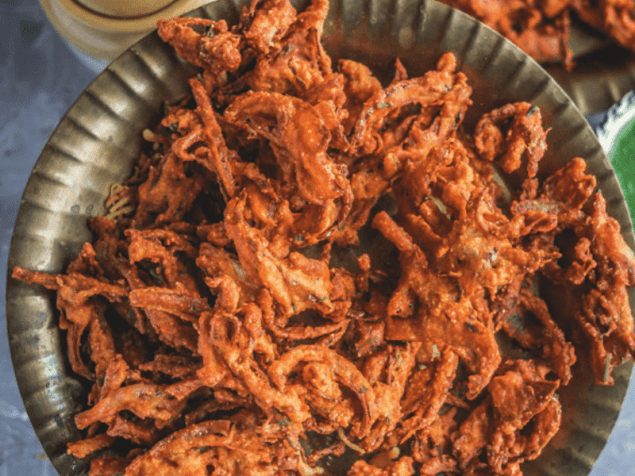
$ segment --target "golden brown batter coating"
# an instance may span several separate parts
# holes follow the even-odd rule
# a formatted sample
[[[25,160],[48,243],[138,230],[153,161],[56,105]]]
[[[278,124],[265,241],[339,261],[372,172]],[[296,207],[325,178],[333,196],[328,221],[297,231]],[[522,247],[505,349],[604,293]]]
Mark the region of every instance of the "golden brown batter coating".
[[[539,62],[562,62],[568,71],[574,67],[573,55],[569,47],[571,15],[606,35],[625,48],[635,52],[635,0],[452,0],[440,0],[441,2],[465,12],[483,22],[510,40]]]
[[[386,88],[361,64],[343,59],[335,72],[319,41],[328,4],[320,0],[299,15],[286,0],[254,0],[235,27],[207,20],[183,18],[159,22],[159,34],[204,74],[190,81],[193,96],[170,108],[159,127],[144,134],[153,151],[141,157],[133,178],[114,190],[107,204],[108,216],[89,221],[96,237],[62,275],[51,276],[16,268],[13,277],[57,291],[60,327],[66,331],[71,367],[92,385],[87,409],[75,417],[86,438],[68,445],[69,453],[81,458],[97,453],[90,475],[325,475],[328,460],[348,452],[358,456],[348,475],[521,475],[520,463],[536,458],[559,429],[562,410],[555,390],[569,382],[576,355],[543,299],[531,292],[537,279],[547,279],[577,297],[574,320],[588,338],[597,383],[610,385],[612,368],[634,355],[633,319],[625,288],[635,285],[635,260],[579,157],[545,180],[535,178],[547,144],[540,111],[526,103],[509,104],[482,116],[474,131],[465,131],[462,124],[471,104],[471,88],[452,54],[442,55],[435,70],[412,79],[397,60],[395,78]],[[510,173],[524,181],[518,190],[506,190],[500,185]],[[540,3],[553,18],[565,13],[559,2]],[[523,2],[503,2],[507,10]],[[505,348],[520,350],[513,359]]]

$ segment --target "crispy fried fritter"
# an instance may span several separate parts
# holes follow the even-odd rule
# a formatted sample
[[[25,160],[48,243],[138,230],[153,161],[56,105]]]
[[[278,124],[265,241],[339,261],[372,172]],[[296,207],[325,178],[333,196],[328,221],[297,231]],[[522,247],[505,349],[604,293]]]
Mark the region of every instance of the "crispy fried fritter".
[[[90,382],[89,407],[76,416],[77,427],[88,431],[85,439],[69,444],[68,453],[83,458],[109,447],[127,453],[98,455],[92,462],[90,475],[324,475],[331,459],[350,451],[360,456],[347,474],[400,475],[422,474],[521,475],[520,463],[536,458],[559,429],[562,410],[555,390],[571,381],[576,354],[545,301],[533,292],[538,279],[546,279],[578,296],[574,319],[589,340],[596,382],[610,386],[612,368],[635,354],[634,326],[626,289],[635,284],[635,260],[580,157],[543,181],[535,177],[547,146],[540,111],[526,103],[509,104],[482,116],[474,131],[462,130],[473,92],[451,53],[441,57],[435,70],[412,79],[398,60],[393,81],[384,88],[365,65],[343,59],[335,72],[319,41],[328,3],[318,0],[298,15],[287,0],[254,0],[235,27],[209,20],[182,18],[159,22],[159,35],[204,74],[191,80],[192,98],[170,107],[159,127],[144,134],[154,152],[142,156],[134,176],[108,199],[108,216],[89,221],[96,237],[61,276],[15,268],[13,277],[56,291],[61,327],[66,331],[71,369]],[[519,190],[507,190],[501,185],[510,173],[523,182]],[[564,14],[559,2],[541,2],[552,18]],[[523,356],[514,360],[499,343],[506,340]]]
[[[539,62],[561,62],[567,70],[572,70],[575,65],[569,42],[572,17],[603,33],[625,48],[635,52],[635,0],[494,0],[487,1],[475,0],[441,0],[441,2],[465,12],[483,22],[510,40]]]

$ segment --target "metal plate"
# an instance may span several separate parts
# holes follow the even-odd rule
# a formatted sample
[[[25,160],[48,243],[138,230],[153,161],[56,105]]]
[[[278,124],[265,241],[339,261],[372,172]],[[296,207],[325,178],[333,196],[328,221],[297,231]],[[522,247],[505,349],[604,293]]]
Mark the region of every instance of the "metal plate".
[[[630,51],[618,45],[609,37],[585,24],[574,14],[571,19],[570,35],[568,45],[572,53],[576,66],[572,71],[566,71],[564,67],[558,63],[543,65],[549,74],[553,76],[580,109],[583,114],[587,116],[603,112],[619,101],[628,92],[635,89],[635,55]]]
[[[37,162],[25,190],[12,241],[9,259],[9,271],[16,265],[46,272],[60,272],[77,255],[83,242],[91,239],[85,218],[101,213],[111,183],[125,181],[141,148],[141,131],[158,123],[164,102],[174,102],[188,93],[187,78],[194,73],[153,32],[117,59],[85,90],[55,130]],[[395,57],[400,58],[412,76],[433,68],[441,53],[453,50],[474,89],[474,103],[466,120],[467,127],[473,126],[481,114],[511,101],[527,100],[541,107],[549,135],[549,150],[540,169],[543,174],[551,173],[575,156],[586,157],[590,172],[595,174],[607,201],[609,213],[621,223],[627,243],[635,248],[635,238],[625,201],[611,165],[587,122],[557,83],[536,63],[502,37],[466,15],[430,0],[334,0],[325,27],[325,48],[335,58],[348,58],[365,62],[383,79],[391,78]],[[87,463],[66,455],[65,444],[80,437],[72,418],[84,406],[86,390],[71,374],[66,357],[66,350],[56,323],[57,316],[50,292],[9,279],[7,287],[8,333],[16,377],[29,417],[52,463],[61,475],[86,474]],[[539,459],[523,467],[527,476],[566,474],[570,476],[587,476],[605,444],[621,408],[633,368],[629,363],[616,369],[614,387],[594,386],[585,352],[578,352],[580,361],[573,367],[574,381],[563,391],[564,417],[561,433]],[[246,0],[220,0],[190,14],[234,23]],[[293,2],[301,9],[307,1],[299,0]]]
[[[550,65],[545,68],[559,83],[571,97],[584,115],[591,115],[605,111],[620,100],[626,94],[635,88],[635,56],[633,52],[619,46],[612,40],[603,34],[594,30],[574,16],[572,20],[569,46],[575,58],[576,66],[573,71],[568,72],[560,65]]]
[[[561,65],[552,65],[546,66],[547,72],[552,75],[571,97],[584,115],[591,115],[605,111],[620,100],[628,92],[635,89],[635,54],[616,45],[610,45],[576,59],[576,68],[572,71],[567,73]]]

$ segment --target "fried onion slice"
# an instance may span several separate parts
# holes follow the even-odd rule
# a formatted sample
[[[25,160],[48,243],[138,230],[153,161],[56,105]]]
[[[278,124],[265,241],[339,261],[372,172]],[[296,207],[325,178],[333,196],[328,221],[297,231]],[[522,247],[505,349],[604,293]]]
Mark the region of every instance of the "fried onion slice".
[[[573,158],[549,177],[537,170],[547,147],[540,109],[521,101],[469,119],[472,88],[452,52],[442,55],[434,69],[417,78],[397,59],[392,81],[383,86],[367,65],[341,58],[335,71],[320,41],[329,5],[326,0],[314,0],[300,13],[286,0],[254,0],[241,11],[237,24],[185,17],[159,22],[159,35],[201,72],[189,81],[191,94],[167,108],[159,125],[145,130],[143,152],[129,181],[113,185],[104,216],[89,220],[95,243],[85,245],[64,274],[54,275],[14,268],[13,277],[56,291],[60,327],[65,331],[72,370],[89,381],[88,404],[75,418],[83,437],[68,446],[70,455],[92,458],[90,475],[199,475],[326,476],[344,464],[350,475],[423,475],[522,476],[521,463],[536,458],[558,431],[563,411],[555,390],[573,380],[577,335],[587,336],[596,382],[611,385],[613,368],[635,354],[634,325],[627,290],[635,285],[635,261],[582,158]],[[486,8],[487,15],[518,14],[518,38],[564,39],[568,30],[568,7],[551,0],[539,2],[548,24],[535,8],[515,3]],[[559,312],[549,294],[571,301],[570,316]],[[558,44],[539,44],[540,54],[556,57]]]

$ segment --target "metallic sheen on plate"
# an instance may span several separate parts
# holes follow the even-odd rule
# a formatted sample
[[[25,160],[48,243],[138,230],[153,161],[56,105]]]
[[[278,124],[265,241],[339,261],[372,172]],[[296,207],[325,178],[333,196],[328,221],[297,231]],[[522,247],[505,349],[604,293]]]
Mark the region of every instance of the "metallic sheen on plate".
[[[49,140],[35,166],[24,193],[11,244],[9,270],[16,266],[47,272],[61,272],[91,237],[86,225],[86,218],[103,212],[110,185],[127,179],[142,146],[141,130],[159,123],[164,102],[173,103],[188,94],[187,79],[195,73],[154,32],[129,49],[98,76],[69,110]],[[348,58],[367,63],[384,82],[392,77],[395,57],[399,57],[412,77],[433,68],[441,53],[453,50],[474,89],[473,104],[465,125],[472,128],[482,113],[512,101],[530,101],[542,109],[545,128],[553,128],[548,137],[549,149],[539,169],[545,174],[552,173],[576,155],[587,159],[589,171],[595,175],[607,201],[609,214],[621,223],[627,244],[635,248],[635,238],[626,203],[612,167],[586,120],[557,83],[535,62],[502,37],[470,17],[431,0],[333,0],[325,26],[324,43],[333,59]],[[28,413],[37,434],[57,471],[64,476],[87,474],[88,463],[66,455],[66,443],[81,437],[74,424],[74,416],[86,403],[86,390],[70,371],[64,342],[57,327],[57,313],[52,295],[41,288],[8,279],[7,292],[8,333],[16,378]],[[561,431],[537,460],[524,465],[525,476],[552,475],[587,476],[605,444],[621,408],[631,376],[632,364],[621,365],[614,373],[614,387],[595,386],[586,357],[578,352],[579,362],[573,367],[574,381],[561,392],[564,413]],[[235,23],[246,0],[220,0],[188,14]],[[301,9],[308,2],[299,0],[292,2]],[[631,306],[635,306],[635,295],[631,293]]]

